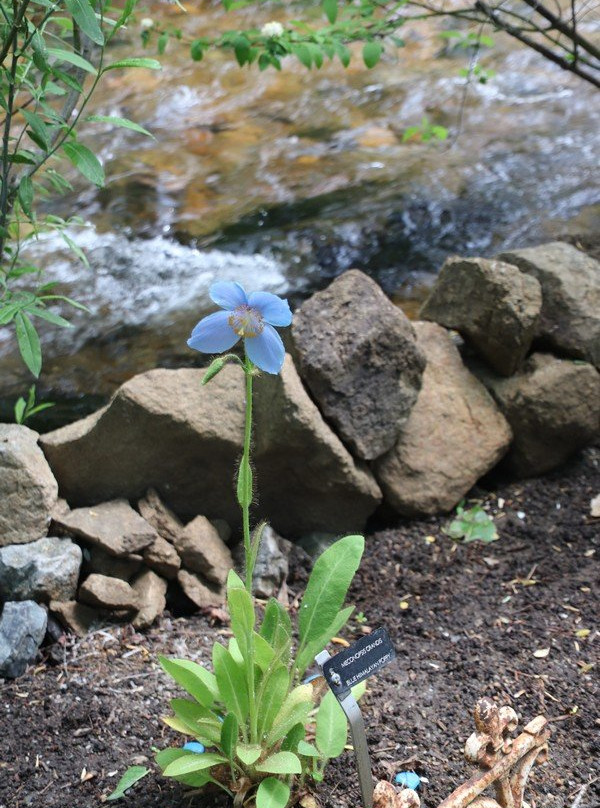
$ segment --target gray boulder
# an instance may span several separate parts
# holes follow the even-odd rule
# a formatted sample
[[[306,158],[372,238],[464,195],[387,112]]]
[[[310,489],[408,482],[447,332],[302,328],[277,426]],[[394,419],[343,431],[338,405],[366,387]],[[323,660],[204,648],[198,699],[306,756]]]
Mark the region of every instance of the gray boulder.
[[[419,316],[460,332],[478,353],[498,374],[511,376],[522,363],[528,353],[535,334],[542,306],[542,294],[540,285],[535,278],[521,272],[509,263],[481,258],[467,258],[451,257],[446,260],[431,292],[421,309]]]
[[[558,467],[574,453],[600,436],[600,375],[592,364],[559,359],[549,354],[536,353],[529,358],[520,372],[510,379],[499,378],[485,372],[480,372],[480,378],[487,386],[513,430],[514,440],[506,461],[507,468],[517,477],[537,476]]]
[[[419,397],[395,447],[375,463],[375,473],[384,493],[385,501],[401,514],[412,516],[450,511],[458,503],[475,483],[499,461],[507,450],[511,439],[511,430],[492,398],[481,383],[464,367],[458,350],[445,330],[434,323],[416,322],[415,327],[419,343],[427,358],[427,364]]]
[[[26,543],[37,540],[47,534],[51,513],[57,503],[58,493],[58,485],[43,454],[38,445],[38,434],[24,426],[13,424],[0,424],[0,547],[8,545]]]
[[[124,580],[92,573],[81,585],[79,591],[79,600],[88,605],[105,609],[121,611],[130,611],[137,610],[139,606],[139,600],[137,592]]]
[[[109,502],[105,502],[90,508],[75,509],[64,515],[55,517],[54,522],[58,527],[67,532],[101,548],[105,552],[114,556],[126,556],[150,546],[157,537],[157,533],[129,504],[124,498]]]
[[[82,560],[82,552],[80,547],[67,538],[45,537],[34,542],[18,545],[10,545],[0,549],[0,599],[11,601],[24,600],[32,600],[48,602],[52,600],[69,600],[75,597]]]
[[[45,609],[33,601],[5,602],[0,619],[0,677],[7,678],[15,678],[22,675],[28,666],[35,658],[46,631],[47,621],[47,613]]]
[[[217,605],[222,605],[225,599],[224,590],[220,588],[212,588],[207,585],[206,581],[202,580],[200,576],[181,568],[178,574],[177,580],[181,588],[187,597],[199,608],[205,608]]]
[[[380,456],[394,445],[402,425],[408,417],[419,392],[425,360],[416,343],[413,328],[403,312],[391,302],[375,282],[359,270],[351,270],[338,277],[328,288],[313,295],[296,312],[292,328],[293,341],[299,361],[301,374],[323,414],[356,457],[369,460]]]
[[[370,471],[355,461],[340,440],[327,425],[303,386],[289,354],[285,359],[281,373],[276,376],[263,376],[256,382],[255,431],[254,461],[257,473],[256,480],[260,506],[257,516],[267,518],[274,529],[286,536],[299,537],[314,530],[326,530],[336,533],[360,531],[381,500],[381,492]]]
[[[502,253],[500,258],[516,266],[523,272],[536,278],[541,285],[543,301],[538,334],[547,344],[563,354],[588,361],[600,369],[600,262],[571,245],[563,242],[553,242],[539,246]]]

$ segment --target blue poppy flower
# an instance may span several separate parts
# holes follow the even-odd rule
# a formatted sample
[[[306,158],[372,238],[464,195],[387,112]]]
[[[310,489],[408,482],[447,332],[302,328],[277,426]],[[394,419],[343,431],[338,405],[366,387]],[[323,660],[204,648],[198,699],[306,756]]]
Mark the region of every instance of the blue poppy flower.
[[[266,292],[254,292],[247,295],[242,286],[235,282],[217,282],[210,287],[210,298],[223,309],[204,318],[196,325],[187,343],[189,347],[204,353],[220,353],[231,349],[239,340],[243,338],[246,355],[256,366],[267,373],[276,374],[281,370],[285,354],[284,345],[274,326],[283,327],[291,324],[292,314],[287,301],[274,294]]]

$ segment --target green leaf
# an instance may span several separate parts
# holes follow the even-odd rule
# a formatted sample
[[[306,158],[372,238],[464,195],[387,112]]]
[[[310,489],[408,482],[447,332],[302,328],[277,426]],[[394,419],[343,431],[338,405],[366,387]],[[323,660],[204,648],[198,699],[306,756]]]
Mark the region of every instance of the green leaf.
[[[321,757],[321,754],[314,744],[302,740],[298,742],[297,748],[298,754],[303,756],[310,757]]]
[[[156,761],[163,772],[172,763],[182,758],[190,756],[190,752],[181,748],[169,748],[159,751],[156,755]],[[173,776],[176,781],[198,788],[204,785],[208,782],[214,782],[208,771],[204,770],[203,771]]]
[[[254,661],[263,672],[267,670],[275,658],[275,651],[263,637],[254,632],[253,634],[254,650]]]
[[[201,40],[194,40],[190,46],[190,54],[193,61],[201,61],[204,55],[205,45]]]
[[[295,751],[300,743],[304,738],[306,734],[306,729],[303,723],[299,723],[294,725],[282,741],[281,747],[281,751]]]
[[[311,68],[313,63],[313,59],[310,50],[305,44],[301,43],[297,45],[294,45],[292,51],[298,59],[307,69]]]
[[[240,725],[243,725],[247,717],[249,709],[249,697],[242,667],[236,663],[229,652],[221,645],[216,643],[213,648],[213,665],[222,699],[228,711],[233,712],[236,716]]]
[[[238,722],[236,716],[232,713],[227,713],[221,727],[220,744],[222,750],[229,760],[233,760],[236,745],[238,740],[239,728]]]
[[[257,694],[258,734],[262,737],[270,732],[276,717],[281,709],[287,695],[290,682],[290,675],[286,667],[281,664],[265,671],[258,687]]]
[[[290,786],[277,778],[269,777],[260,782],[256,795],[256,808],[286,808],[290,797]]]
[[[102,71],[104,74],[107,70],[130,68],[141,68],[153,70],[161,70],[162,68],[161,64],[156,59],[137,57],[122,59],[105,66]]]
[[[24,363],[35,377],[38,378],[41,371],[42,359],[41,347],[39,337],[35,328],[26,314],[20,311],[16,313],[14,318],[15,322],[16,334],[19,350]]]
[[[285,736],[296,723],[304,723],[305,719],[313,705],[313,691],[311,685],[299,685],[288,694],[274,721],[267,738],[267,745],[270,746]]]
[[[127,129],[147,136],[153,139],[155,139],[154,135],[138,124],[128,119],[116,116],[92,115],[85,119],[90,122],[99,122],[112,124],[113,126]]]
[[[119,781],[116,788],[105,800],[110,801],[117,800],[125,796],[125,792],[135,784],[150,773],[150,769],[142,766],[132,766],[128,768]]]
[[[236,59],[239,65],[242,66],[248,62],[250,58],[251,45],[247,37],[239,35],[233,42],[234,51]]]
[[[65,154],[71,162],[81,173],[87,179],[99,187],[103,186],[105,181],[105,177],[103,168],[97,158],[89,148],[77,142],[68,142],[63,144],[62,148]]]
[[[231,627],[244,659],[248,661],[250,655],[252,634],[256,618],[252,598],[245,588],[236,587],[228,589],[227,596],[228,607],[231,619]]]
[[[300,761],[297,755],[288,751],[286,752],[278,752],[268,757],[256,766],[257,771],[276,774],[300,774],[302,770]]]
[[[42,118],[35,113],[28,110],[24,109],[20,111],[27,122],[29,129],[29,134],[32,138],[44,151],[48,151],[50,147],[48,138],[48,134],[46,125]]]
[[[364,63],[367,68],[373,68],[379,61],[383,51],[383,47],[379,41],[372,41],[364,44],[362,54]]]
[[[340,539],[323,552],[314,565],[299,611],[299,632],[301,646],[322,636],[337,616],[360,561],[364,548],[364,537],[357,535],[352,535]]]
[[[324,758],[336,758],[342,753],[347,740],[347,721],[346,717],[333,693],[329,689],[322,700],[317,713],[316,722],[316,745]]]
[[[210,707],[219,696],[219,692],[215,676],[197,663],[189,660],[179,659],[169,659],[163,656],[159,656],[159,661],[164,670],[199,703],[206,707]]]
[[[186,734],[190,734],[196,737],[208,739],[213,743],[219,743],[221,735],[221,725],[215,713],[202,705],[185,699],[172,699],[170,703],[177,720],[177,725],[167,719],[164,722],[181,732],[183,727],[187,728]]]
[[[29,313],[51,323],[60,327],[70,328],[74,325],[61,316],[44,309],[34,307],[27,309]]]
[[[330,24],[334,24],[337,18],[338,14],[338,5],[337,0],[323,0],[323,9],[326,16]]]
[[[15,402],[14,409],[15,422],[18,424],[23,424],[25,419],[24,417],[25,415],[26,403],[24,398],[21,397]]]
[[[245,585],[240,576],[236,573],[234,569],[230,569],[228,573],[226,584],[227,590],[235,588],[245,589]]]
[[[65,4],[72,16],[75,22],[88,38],[98,45],[104,45],[104,37],[97,19],[89,0],[65,0]]]
[[[26,175],[22,177],[19,183],[18,190],[18,198],[24,212],[29,216],[31,216],[31,207],[34,197],[33,184],[30,176]]]
[[[69,63],[95,76],[97,72],[96,68],[88,61],[72,51],[68,51],[63,49],[49,48],[47,53],[57,61]],[[61,74],[60,78],[64,78],[64,74]]]
[[[262,747],[258,744],[249,744],[239,743],[236,749],[237,756],[243,764],[249,766],[254,764],[260,756],[262,752]]]
[[[291,643],[292,631],[291,621],[288,613],[276,599],[270,598],[265,608],[263,620],[259,633],[271,646],[281,658],[283,662],[288,662]]]
[[[196,773],[228,761],[226,758],[220,755],[213,753],[207,753],[201,754],[189,753],[180,757],[167,765],[163,772],[166,777],[177,777],[183,775]]]
[[[320,636],[304,644],[302,648],[297,655],[295,665],[300,677],[312,663],[316,655],[322,651],[330,640],[337,635],[346,623],[354,610],[354,606],[350,606],[338,612],[338,613],[332,622]]]

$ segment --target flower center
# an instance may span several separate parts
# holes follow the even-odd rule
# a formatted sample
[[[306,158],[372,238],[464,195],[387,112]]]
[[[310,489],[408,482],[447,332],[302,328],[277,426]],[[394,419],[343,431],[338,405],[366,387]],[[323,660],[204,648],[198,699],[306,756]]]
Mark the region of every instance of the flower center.
[[[249,338],[255,337],[262,333],[264,329],[264,321],[262,316],[258,310],[247,305],[248,304],[242,304],[232,311],[227,321],[231,327],[240,337]]]

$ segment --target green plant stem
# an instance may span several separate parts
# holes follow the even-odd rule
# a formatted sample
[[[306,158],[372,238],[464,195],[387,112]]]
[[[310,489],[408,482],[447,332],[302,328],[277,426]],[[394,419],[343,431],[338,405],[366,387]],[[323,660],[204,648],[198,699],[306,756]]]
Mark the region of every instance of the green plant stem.
[[[250,456],[252,432],[252,407],[253,385],[253,366],[250,360],[246,358],[244,365],[246,396],[244,441],[243,449],[242,464],[250,465]],[[252,596],[252,582],[254,565],[252,557],[252,551],[250,531],[250,504],[246,499],[241,505],[242,512],[243,534],[245,557],[245,570],[246,578],[245,582],[248,593]]]

